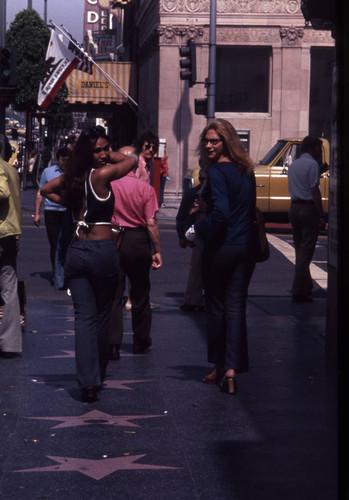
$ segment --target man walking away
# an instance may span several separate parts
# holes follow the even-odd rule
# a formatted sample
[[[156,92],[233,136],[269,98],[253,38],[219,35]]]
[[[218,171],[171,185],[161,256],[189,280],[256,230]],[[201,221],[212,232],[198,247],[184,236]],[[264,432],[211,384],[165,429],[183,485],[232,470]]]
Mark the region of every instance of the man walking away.
[[[111,183],[115,198],[114,214],[112,220],[112,227],[122,226],[124,231],[124,237],[119,249],[120,263],[120,271],[118,277],[118,284],[111,315],[110,333],[111,359],[119,359],[119,350],[123,333],[123,299],[126,275],[130,282],[130,297],[132,305],[131,311],[133,335],[133,354],[143,354],[152,343],[150,335],[152,315],[149,296],[150,290],[150,270],[160,268],[162,263],[159,228],[155,217],[158,210],[157,197],[154,188],[137,177],[135,168],[131,173]]]
[[[55,282],[55,273],[56,261],[55,256],[60,233],[66,211],[66,207],[45,198],[44,205],[44,213],[46,230],[50,248],[50,255],[52,270],[52,274],[51,285],[56,284],[56,287],[59,288]],[[58,164],[45,168],[41,176],[39,189],[38,189],[35,201],[35,206],[34,223],[38,228],[40,224],[40,211],[43,199],[40,190],[45,184],[55,178],[60,176],[64,171],[71,152],[66,146],[57,151],[56,156]]]
[[[292,291],[292,302],[312,302],[311,293],[313,286],[310,270],[310,266],[313,256],[319,232],[325,225],[325,216],[323,212],[320,188],[320,166],[322,159],[322,140],[308,135],[302,142],[300,158],[296,160],[289,166],[288,171],[289,192],[291,197],[290,220],[292,227],[296,258]]]

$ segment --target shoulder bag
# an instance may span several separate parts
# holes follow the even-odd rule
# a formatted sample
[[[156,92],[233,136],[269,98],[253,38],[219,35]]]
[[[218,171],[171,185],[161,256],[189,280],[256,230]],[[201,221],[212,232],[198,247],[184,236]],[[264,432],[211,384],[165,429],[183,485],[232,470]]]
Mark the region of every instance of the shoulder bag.
[[[269,259],[270,255],[270,251],[269,244],[266,234],[265,226],[264,217],[262,213],[256,206],[256,190],[255,177],[254,179],[254,192],[253,215],[253,249],[255,262],[259,263],[264,262]]]

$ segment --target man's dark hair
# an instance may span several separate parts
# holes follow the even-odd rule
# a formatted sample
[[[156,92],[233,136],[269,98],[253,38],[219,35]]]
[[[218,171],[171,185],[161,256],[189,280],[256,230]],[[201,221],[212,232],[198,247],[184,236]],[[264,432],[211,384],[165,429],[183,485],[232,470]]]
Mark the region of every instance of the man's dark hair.
[[[308,153],[312,155],[313,156],[319,146],[322,147],[322,141],[318,138],[311,136],[307,136],[303,139],[301,147],[301,153]]]
[[[149,130],[148,130],[139,137],[136,144],[136,148],[138,153],[140,152],[144,143],[146,142],[150,144],[154,144],[155,146],[156,151],[154,152],[157,152],[159,145],[159,139],[154,133]]]
[[[5,147],[3,155],[3,159],[7,162],[9,161],[13,153],[12,152],[12,147],[7,137],[5,135],[4,137],[5,143]],[[0,155],[3,149],[3,144],[1,140],[0,143]]]
[[[56,155],[57,161],[61,156],[66,157],[70,156],[71,152],[72,151],[68,149],[70,148],[64,147],[57,149]]]

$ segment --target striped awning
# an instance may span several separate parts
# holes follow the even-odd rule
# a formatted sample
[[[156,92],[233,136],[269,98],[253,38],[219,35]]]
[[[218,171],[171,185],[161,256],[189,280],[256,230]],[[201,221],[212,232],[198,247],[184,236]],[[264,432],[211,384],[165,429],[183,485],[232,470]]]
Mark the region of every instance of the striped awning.
[[[129,62],[101,62],[97,64],[102,68],[102,70],[118,85],[114,85],[94,64],[92,76],[79,70],[73,71],[66,81],[69,93],[68,101],[70,104],[81,103],[85,104],[87,103],[98,104],[102,103],[107,104],[115,103],[116,104],[123,104],[128,99],[123,91],[134,99],[136,96],[136,83],[134,65]]]

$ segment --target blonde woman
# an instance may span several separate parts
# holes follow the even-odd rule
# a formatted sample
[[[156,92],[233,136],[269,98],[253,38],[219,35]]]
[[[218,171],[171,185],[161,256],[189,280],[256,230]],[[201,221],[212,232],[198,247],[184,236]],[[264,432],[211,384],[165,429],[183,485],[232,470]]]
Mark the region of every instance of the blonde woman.
[[[204,162],[208,164],[208,178],[205,196],[207,204],[207,216],[196,223],[187,231],[186,236],[189,241],[197,238],[204,244],[203,257],[203,270],[207,316],[208,350],[208,361],[215,364],[213,370],[202,380],[206,383],[217,383],[223,392],[233,395],[236,391],[235,373],[248,371],[248,359],[246,321],[246,302],[249,282],[254,268],[254,259],[252,253],[252,236],[253,214],[255,199],[255,182],[252,163],[234,127],[227,120],[217,119],[209,123],[202,132],[197,150]]]

